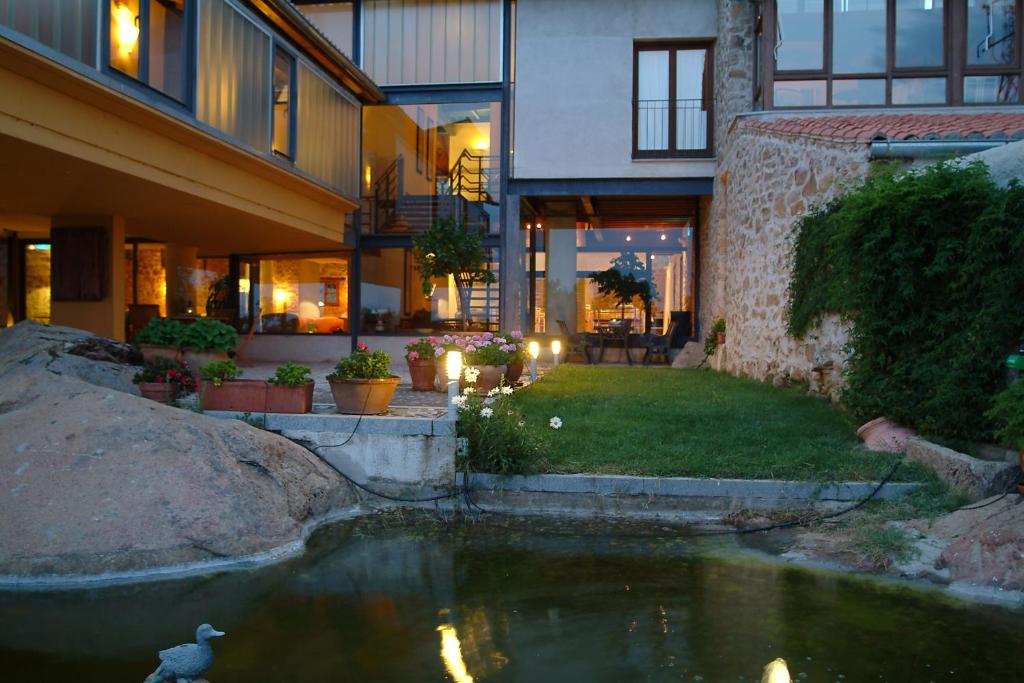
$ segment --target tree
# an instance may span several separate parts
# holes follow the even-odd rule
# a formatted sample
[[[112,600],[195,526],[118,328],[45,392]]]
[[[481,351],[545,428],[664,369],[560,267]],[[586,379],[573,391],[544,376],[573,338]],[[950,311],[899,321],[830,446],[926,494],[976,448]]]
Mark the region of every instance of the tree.
[[[475,283],[489,284],[495,281],[494,274],[486,268],[486,253],[482,244],[483,234],[482,228],[468,226],[465,222],[446,217],[435,220],[429,229],[413,239],[416,261],[421,277],[424,295],[430,297],[433,289],[432,279],[452,275],[459,291],[461,314],[464,326],[468,327],[471,290]]]
[[[626,306],[632,302],[635,297],[640,299],[645,309],[645,319],[654,295],[653,289],[648,279],[638,279],[636,272],[646,273],[646,269],[641,268],[638,272],[636,268],[621,267],[629,262],[628,256],[624,255],[616,260],[611,267],[604,271],[592,272],[589,276],[597,285],[600,294],[614,296],[618,301],[624,316]]]

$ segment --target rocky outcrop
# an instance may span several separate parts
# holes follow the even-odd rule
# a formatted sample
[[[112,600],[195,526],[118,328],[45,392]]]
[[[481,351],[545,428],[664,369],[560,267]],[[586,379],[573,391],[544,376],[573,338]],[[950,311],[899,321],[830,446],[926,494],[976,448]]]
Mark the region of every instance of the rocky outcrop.
[[[336,473],[305,449],[283,438],[237,421],[220,420],[149,401],[109,386],[118,385],[135,370],[116,361],[133,357],[116,355],[107,341],[78,332],[89,344],[74,343],[72,330],[42,327],[32,331],[19,326],[0,332],[0,497],[0,576],[74,576],[139,571],[270,551],[302,539],[305,524],[335,507],[353,502]],[[92,360],[86,353],[102,356]]]
[[[939,539],[945,546],[938,557],[937,568],[948,570],[951,580],[1008,590],[1024,590],[1024,497],[1014,494],[994,499],[949,514],[923,530],[928,536]],[[992,503],[981,507],[986,502]]]
[[[927,441],[919,438],[911,438],[906,449],[906,456],[908,461],[921,463],[932,470],[954,490],[971,500],[975,500],[1004,493],[1012,488],[1021,473],[1017,463],[982,460]]]

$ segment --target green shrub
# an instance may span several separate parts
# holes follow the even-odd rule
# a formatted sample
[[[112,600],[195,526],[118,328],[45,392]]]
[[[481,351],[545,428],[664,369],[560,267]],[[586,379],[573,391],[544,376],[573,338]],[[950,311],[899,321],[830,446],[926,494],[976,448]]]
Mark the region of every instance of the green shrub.
[[[198,351],[211,351],[228,352],[234,350],[237,344],[237,333],[231,326],[217,320],[206,318],[199,318],[193,324],[185,325],[181,340],[181,346]]]
[[[167,345],[176,346],[180,345],[185,326],[180,322],[174,319],[154,317],[138,333],[135,338],[136,344]]]
[[[364,343],[361,343],[358,348],[351,353],[349,357],[341,359],[336,366],[335,371],[328,375],[328,379],[386,379],[392,376],[390,369],[391,358],[384,350],[369,351]]]
[[[201,368],[200,373],[202,379],[210,382],[215,386],[221,386],[222,383],[239,377],[242,373],[241,369],[231,360],[220,360],[209,363]]]
[[[1004,360],[1008,351],[1017,347],[1024,330],[1024,187],[998,188],[980,163],[963,166],[944,162],[901,175],[890,169],[871,175],[848,193],[804,217],[794,229],[793,272],[789,294],[789,333],[802,337],[827,313],[837,313],[851,326],[843,401],[861,421],[883,415],[931,435],[952,440],[991,439],[992,425],[985,415],[993,396],[1005,387]]]
[[[1018,449],[1024,449],[1024,381],[1018,380],[1007,389],[996,396],[987,415],[995,424],[997,430],[995,435],[997,442],[1008,447]]]
[[[289,362],[284,365],[277,367],[273,376],[269,378],[268,382],[276,385],[293,387],[305,385],[313,381],[311,375],[311,369],[292,362]]]
[[[542,440],[539,435],[543,425],[530,425],[508,397],[512,391],[508,388],[493,391],[491,396],[481,396],[471,393],[457,397],[459,411],[457,434],[467,440],[467,450],[460,454],[457,465],[463,469],[482,472],[505,474],[521,474],[533,469],[541,452]]]

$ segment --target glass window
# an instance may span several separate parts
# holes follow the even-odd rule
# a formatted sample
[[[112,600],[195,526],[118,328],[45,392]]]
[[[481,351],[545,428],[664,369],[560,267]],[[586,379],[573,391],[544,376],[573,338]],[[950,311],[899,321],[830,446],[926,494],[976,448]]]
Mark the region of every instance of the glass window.
[[[894,78],[892,88],[892,104],[899,105],[941,104],[946,102],[946,78]]]
[[[943,0],[895,0],[896,21],[895,40],[895,64],[896,68],[909,67],[925,67],[942,66],[944,62],[944,9]]]
[[[676,53],[676,140],[675,149],[680,150],[704,150],[708,147],[707,134],[710,78],[708,76],[707,51],[703,49],[678,49]]]
[[[635,151],[637,157],[683,156],[709,153],[708,120],[711,103],[710,54],[707,48],[700,46],[683,46],[660,49],[638,45],[636,52],[636,100],[634,109]]]
[[[110,31],[109,62],[111,67],[141,81],[180,102],[186,102],[188,69],[186,0],[110,0]]]
[[[501,81],[502,5],[501,0],[365,0],[362,7],[363,27],[362,66],[376,82],[387,85],[402,84]]]
[[[292,86],[294,75],[294,59],[287,53],[280,49],[275,47],[274,57],[273,90],[274,103],[273,108],[273,151],[289,158],[293,157],[291,139],[292,122],[293,116],[292,95],[293,91]]]
[[[884,105],[886,97],[886,79],[837,79],[832,82],[832,104],[836,106],[873,105]]]
[[[425,293],[412,248],[362,248],[361,253],[361,277],[360,292],[362,308],[361,330],[363,334],[414,334],[442,330],[462,329],[462,303],[453,277],[433,278],[429,292]],[[471,289],[468,317],[471,329],[497,331],[499,321],[499,286],[497,282],[487,285],[478,283]],[[490,270],[497,271],[497,250],[488,250]]]
[[[886,0],[833,0],[833,58],[832,69],[833,73],[884,73],[886,69]]]
[[[778,0],[777,7],[776,53],[778,70],[819,70],[823,68],[824,22],[824,0]]]
[[[349,332],[348,299],[349,257],[345,254],[326,253],[301,256],[261,257],[240,270],[239,291],[243,311],[249,312],[242,326],[247,326],[249,320],[255,321],[259,332],[269,334],[336,334]]]
[[[999,75],[997,76],[970,76],[964,78],[964,103],[1018,103],[1020,98],[1020,77],[1016,75]]]
[[[51,315],[51,245],[47,243],[24,244],[24,265],[25,319],[49,324]]]
[[[1016,59],[1015,45],[1016,41],[1016,0],[967,0],[967,64],[972,65],[994,65],[1015,63]]]
[[[96,16],[100,0],[1,0],[0,5],[0,24],[40,42],[74,59],[92,66],[96,66]]]
[[[298,7],[321,32],[345,55],[352,57],[353,19],[353,1],[345,2],[330,2],[302,4]]]
[[[368,197],[369,206],[363,217],[365,230],[377,233],[403,234],[423,231],[439,217],[452,217],[480,227],[492,235],[500,231],[500,105],[496,103],[423,103],[425,104],[372,106],[363,108],[363,195]]]
[[[638,53],[637,114],[637,150],[668,150],[669,108],[669,52],[665,50],[643,50]]]
[[[799,80],[797,81],[776,81],[773,90],[774,105],[778,107],[820,107],[826,105],[826,80]]]

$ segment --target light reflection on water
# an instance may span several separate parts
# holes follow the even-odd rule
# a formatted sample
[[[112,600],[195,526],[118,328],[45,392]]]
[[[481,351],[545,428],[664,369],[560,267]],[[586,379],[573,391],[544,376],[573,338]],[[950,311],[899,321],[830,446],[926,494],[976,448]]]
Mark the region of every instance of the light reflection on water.
[[[157,650],[190,640],[197,624],[209,621],[230,634],[214,643],[216,665],[207,677],[214,683],[357,680],[370,682],[641,681],[760,681],[765,664],[782,656],[795,681],[887,681],[896,682],[1024,680],[1024,662],[1017,656],[1024,619],[1021,614],[948,602],[927,593],[753,562],[736,555],[722,560],[723,546],[643,537],[637,529],[543,528],[534,521],[509,530],[493,525],[373,529],[357,521],[318,534],[305,558],[259,571],[221,575],[198,580],[111,589],[46,594],[0,593],[0,668],[6,681],[140,681],[155,668]]]

